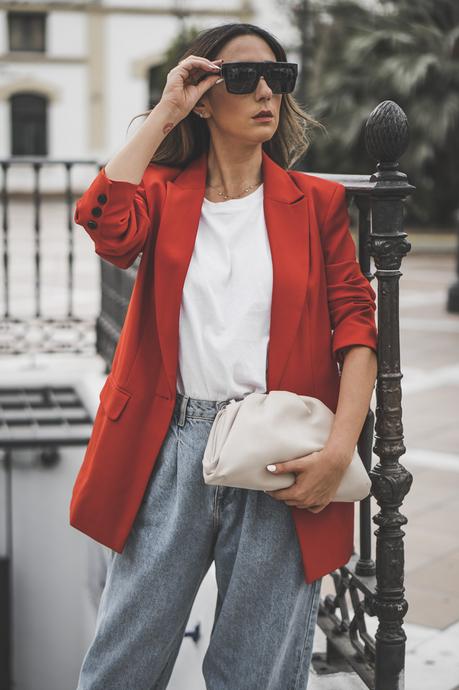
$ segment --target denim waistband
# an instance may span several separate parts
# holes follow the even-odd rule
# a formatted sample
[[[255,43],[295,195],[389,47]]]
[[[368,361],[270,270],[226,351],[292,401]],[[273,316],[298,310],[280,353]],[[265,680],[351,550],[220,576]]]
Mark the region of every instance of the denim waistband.
[[[200,417],[204,419],[213,419],[219,410],[223,408],[230,400],[241,400],[246,396],[229,398],[225,400],[210,400],[195,398],[180,394],[177,390],[174,412],[181,426],[187,417],[191,417],[195,418]]]

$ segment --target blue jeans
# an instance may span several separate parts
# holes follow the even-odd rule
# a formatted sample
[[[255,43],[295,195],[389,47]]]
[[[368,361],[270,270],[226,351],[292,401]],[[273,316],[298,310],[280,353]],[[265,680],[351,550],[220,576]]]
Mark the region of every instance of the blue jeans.
[[[309,584],[305,582],[299,545],[289,505],[260,491],[204,484],[202,458],[214,417],[224,402],[196,399],[178,394],[173,416],[123,552],[112,551],[97,616],[95,634],[83,660],[77,690],[162,690],[167,687],[181,644],[194,600],[210,565],[214,562],[218,594],[210,641],[201,666],[207,690],[306,690],[320,595],[321,577]]]

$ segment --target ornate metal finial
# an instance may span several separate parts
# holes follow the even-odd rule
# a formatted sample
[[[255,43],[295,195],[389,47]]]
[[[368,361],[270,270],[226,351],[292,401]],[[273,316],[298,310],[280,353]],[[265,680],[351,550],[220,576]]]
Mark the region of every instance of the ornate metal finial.
[[[365,128],[365,145],[369,154],[380,163],[382,168],[393,167],[403,154],[407,147],[409,140],[409,133],[407,117],[401,107],[393,101],[385,100],[376,106],[368,117]]]

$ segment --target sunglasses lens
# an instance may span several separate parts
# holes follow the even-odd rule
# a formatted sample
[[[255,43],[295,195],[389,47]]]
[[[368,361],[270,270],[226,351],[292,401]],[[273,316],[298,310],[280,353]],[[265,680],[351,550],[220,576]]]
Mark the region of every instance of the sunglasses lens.
[[[234,94],[245,94],[253,92],[256,88],[261,74],[260,67],[260,63],[244,63],[229,63],[222,65],[222,76],[224,77],[227,91]],[[294,89],[297,75],[297,66],[295,63],[265,64],[265,77],[268,84],[274,94],[290,93]]]
[[[274,66],[269,68],[268,69],[266,75],[267,82],[273,93],[279,94],[292,92],[295,86],[296,80],[296,70],[292,67],[286,66],[280,67]]]
[[[228,69],[225,75],[225,80],[227,88],[230,93],[243,94],[252,92],[256,85],[258,76],[257,71],[255,68],[248,66],[228,66]]]

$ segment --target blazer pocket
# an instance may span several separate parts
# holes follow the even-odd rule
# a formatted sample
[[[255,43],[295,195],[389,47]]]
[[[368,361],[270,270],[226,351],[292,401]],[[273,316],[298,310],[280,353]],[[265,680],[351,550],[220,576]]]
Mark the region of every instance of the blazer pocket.
[[[109,374],[99,394],[99,398],[103,408],[108,418],[115,420],[119,418],[125,407],[131,397],[132,394],[118,386],[118,384],[114,383]]]

